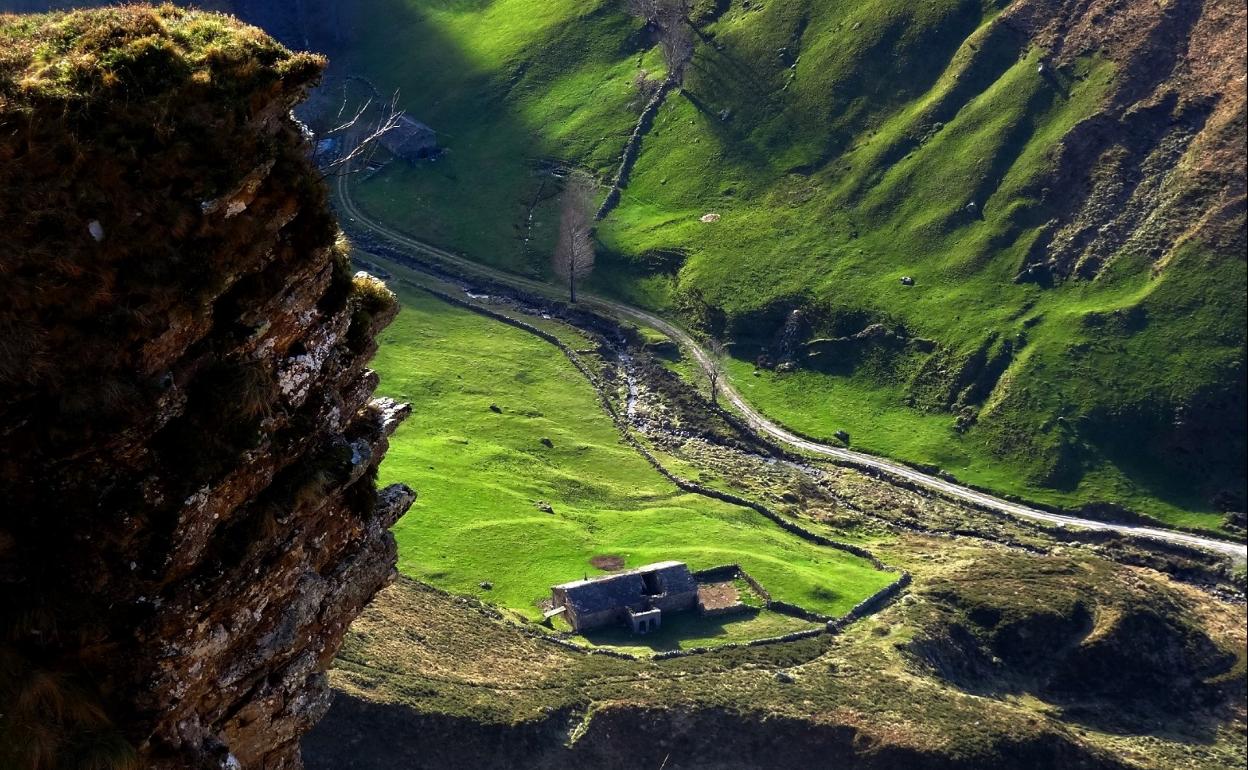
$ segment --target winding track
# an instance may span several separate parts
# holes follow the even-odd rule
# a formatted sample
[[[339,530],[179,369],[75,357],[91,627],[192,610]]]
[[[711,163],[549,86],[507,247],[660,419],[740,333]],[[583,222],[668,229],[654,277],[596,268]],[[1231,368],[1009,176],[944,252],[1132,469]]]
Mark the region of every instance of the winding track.
[[[800,437],[768,419],[752,407],[730,383],[721,378],[720,391],[755,430],[808,453],[831,458],[839,462],[905,481],[949,499],[988,510],[1055,525],[1114,532],[1205,549],[1230,556],[1240,561],[1248,561],[1248,545],[1176,531],[1126,523],[1112,523],[1052,513],[1002,499],[873,455],[824,444]],[[337,178],[333,186],[337,205],[356,224],[383,238],[468,274],[474,274],[546,295],[553,291],[549,284],[494,269],[405,235],[365,215],[350,197],[347,179],[345,175]],[[675,325],[649,312],[612,300],[581,292],[579,298],[580,304],[653,327],[667,335],[693,356],[703,370],[710,371],[715,364],[692,336]]]

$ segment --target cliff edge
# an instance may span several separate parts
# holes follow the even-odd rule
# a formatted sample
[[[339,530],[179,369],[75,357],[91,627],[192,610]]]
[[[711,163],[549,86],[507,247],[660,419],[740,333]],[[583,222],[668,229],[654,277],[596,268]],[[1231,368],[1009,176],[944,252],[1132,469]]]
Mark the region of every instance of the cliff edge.
[[[0,18],[0,269],[5,295],[0,314],[0,768],[299,768],[298,739],[329,706],[325,673],[351,620],[394,574],[395,546],[388,529],[415,498],[403,485],[377,491],[374,477],[389,436],[410,408],[372,395],[378,379],[367,367],[377,333],[398,310],[393,296],[376,280],[352,272],[302,129],[289,114],[323,69],[321,58],[287,51],[263,33],[223,16],[163,6]]]

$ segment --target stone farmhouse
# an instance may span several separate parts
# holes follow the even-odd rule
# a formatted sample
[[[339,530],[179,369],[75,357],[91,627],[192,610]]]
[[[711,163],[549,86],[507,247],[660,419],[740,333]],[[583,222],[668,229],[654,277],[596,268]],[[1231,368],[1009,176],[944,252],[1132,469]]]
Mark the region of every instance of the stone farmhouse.
[[[395,126],[380,136],[381,144],[393,154],[411,163],[415,163],[436,155],[438,151],[436,133],[426,125],[404,114],[399,117]]]
[[[660,628],[663,613],[690,610],[698,605],[698,585],[686,564],[674,561],[664,561],[613,574],[552,586],[552,610],[546,613],[548,617],[563,613],[575,632],[581,632],[619,623],[627,623],[634,633],[646,633]]]

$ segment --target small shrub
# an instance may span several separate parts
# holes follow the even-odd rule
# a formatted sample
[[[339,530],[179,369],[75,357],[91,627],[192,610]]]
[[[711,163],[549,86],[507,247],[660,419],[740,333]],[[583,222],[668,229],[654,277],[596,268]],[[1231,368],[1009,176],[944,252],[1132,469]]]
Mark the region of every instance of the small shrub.
[[[352,278],[352,296],[360,308],[374,315],[394,307],[397,303],[397,297],[386,285],[383,281],[365,272],[359,272]]]
[[[331,256],[337,269],[342,272],[347,272],[350,268],[350,258],[352,245],[345,233],[339,230],[330,251]]]

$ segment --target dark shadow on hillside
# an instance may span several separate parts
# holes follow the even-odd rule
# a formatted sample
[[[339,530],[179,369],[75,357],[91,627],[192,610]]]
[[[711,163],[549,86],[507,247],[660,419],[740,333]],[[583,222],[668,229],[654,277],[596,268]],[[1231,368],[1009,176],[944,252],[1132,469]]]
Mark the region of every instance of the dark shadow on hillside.
[[[1071,79],[1069,75],[1056,71],[1052,68],[1044,64],[1040,64],[1040,75],[1050,86],[1058,92],[1063,99],[1069,99],[1071,95]]]
[[[587,720],[588,697],[576,705],[555,704],[520,722],[491,716],[491,708],[475,700],[493,697],[488,692],[466,693],[465,710],[455,714],[428,713],[420,708],[420,691],[412,691],[410,706],[338,692],[327,715],[302,742],[307,770],[438,770],[469,767],[479,770],[617,770],[701,768],[861,768],[923,770],[1014,768],[1021,770],[1075,766],[1092,770],[1126,770],[1127,765],[1102,753],[1089,750],[1063,734],[1042,729],[1024,740],[995,735],[970,754],[951,754],[939,747],[920,748],[862,735],[856,727],[830,719],[813,721],[746,707],[688,705],[678,708],[627,702],[599,704]]]
[[[560,187],[552,169],[564,169],[570,150],[557,136],[559,125],[546,125],[521,112],[525,102],[591,62],[632,56],[648,46],[647,36],[638,33],[639,23],[625,13],[623,4],[600,4],[576,18],[576,23],[555,24],[539,32],[503,65],[480,64],[426,18],[427,6],[390,0],[365,0],[360,12],[388,19],[384,26],[372,21],[371,46],[343,59],[353,73],[367,76],[383,94],[401,89],[399,106],[435,131],[446,156],[409,173],[397,163],[365,182],[358,202],[383,223],[437,246],[468,253],[469,257],[530,277],[549,276],[554,227],[549,202]],[[592,150],[597,163],[610,152],[614,163],[628,136],[611,133]],[[405,51],[399,64],[391,68],[382,50]],[[417,185],[385,187],[401,176]],[[388,190],[411,196],[410,207]],[[391,202],[376,208],[379,196],[391,198]]]
[[[645,647],[654,652],[661,652],[684,649],[693,646],[711,646],[715,642],[708,643],[702,640],[710,638],[726,641],[748,641],[748,639],[728,639],[732,635],[729,627],[734,624],[756,619],[761,611],[757,608],[750,607],[737,614],[720,617],[707,617],[693,611],[665,614],[660,629],[646,634],[635,634],[623,626],[605,628],[588,632],[583,635],[586,640],[597,646]],[[699,639],[694,644],[687,643],[688,639]]]
[[[1228,510],[1243,510],[1246,486],[1244,472],[1247,451],[1244,436],[1231,430],[1229,426],[1243,426],[1248,417],[1242,374],[1228,378],[1230,385],[1219,392],[1215,390],[1197,396],[1187,408],[1177,414],[1160,403],[1141,405],[1120,415],[1094,411],[1080,427],[1080,432],[1094,448],[1135,485],[1149,495],[1180,508],[1190,510],[1211,510],[1219,502]]]
[[[1015,562],[1015,566],[983,565],[975,577],[937,586],[927,596],[942,610],[932,616],[903,650],[922,668],[966,692],[982,697],[1002,699],[1030,695],[1061,710],[1062,718],[1100,731],[1123,735],[1152,735],[1189,742],[1214,743],[1243,678],[1233,674],[1237,656],[1223,649],[1184,615],[1175,597],[1157,593],[1140,597],[1119,590],[1110,580],[1093,586],[1085,581],[1098,579],[1067,569]],[[998,584],[1026,580],[1035,596],[1023,596]]]
[[[685,85],[712,116],[729,109],[734,119],[712,123],[734,159],[761,165],[759,159],[781,155],[803,139],[809,142],[808,160],[786,171],[811,174],[843,154],[874,118],[927,93],[951,64],[964,41],[983,21],[982,9],[976,3],[965,3],[923,31],[921,39],[910,40],[911,18],[907,13],[896,16],[857,51],[850,66],[817,104],[803,103],[787,85],[805,77],[821,78],[821,73],[812,74],[795,66],[809,19],[809,11],[793,19],[794,28],[788,48],[778,53],[775,67],[760,66],[755,53],[729,35],[717,37],[711,45],[701,46]],[[734,148],[750,148],[747,153]]]
[[[392,0],[372,0],[360,4],[360,12],[389,19],[380,39],[370,36],[369,45],[398,50],[411,28],[419,51],[404,67],[387,68],[367,49],[344,55],[338,74],[366,77],[381,94],[399,94],[397,106],[413,118],[433,128],[445,156],[437,161],[410,164],[411,172],[427,179],[408,206],[403,200],[383,211],[368,208],[367,200],[355,200],[371,216],[387,226],[442,247],[463,251],[465,246],[452,228],[429,228],[441,216],[421,216],[424,209],[439,207],[438,197],[463,199],[470,196],[473,185],[502,185],[496,196],[507,201],[506,209],[491,205],[475,228],[506,229],[507,259],[525,260],[526,215],[546,191],[541,173],[534,170],[534,158],[542,156],[546,143],[537,131],[510,108],[508,97],[539,74],[527,61],[504,73],[485,71],[465,56],[458,43],[438,33],[435,25],[425,20],[421,7]],[[362,190],[385,190],[397,174],[407,173],[409,163],[397,159],[373,175],[356,175],[351,182]],[[474,153],[487,155],[511,168],[501,169],[493,178],[480,181]],[[542,276],[547,262],[545,255],[535,255],[525,262],[528,275]],[[468,145],[483,141],[497,144],[499,149]],[[463,10],[481,8],[481,3],[470,3]],[[488,132],[464,130],[488,126]],[[406,196],[408,189],[395,187]]]

